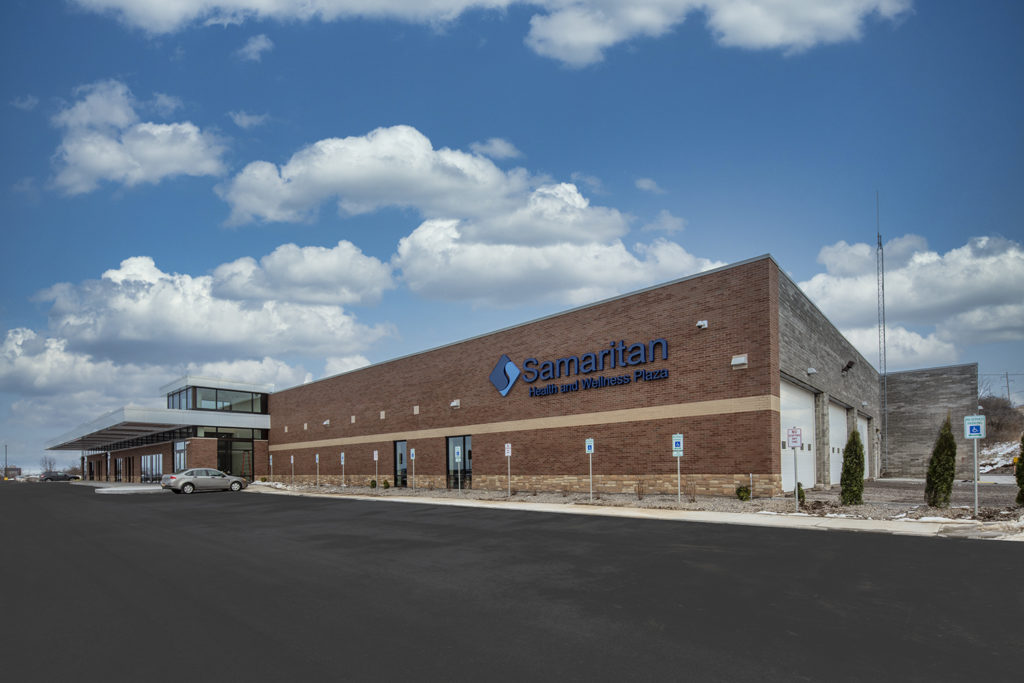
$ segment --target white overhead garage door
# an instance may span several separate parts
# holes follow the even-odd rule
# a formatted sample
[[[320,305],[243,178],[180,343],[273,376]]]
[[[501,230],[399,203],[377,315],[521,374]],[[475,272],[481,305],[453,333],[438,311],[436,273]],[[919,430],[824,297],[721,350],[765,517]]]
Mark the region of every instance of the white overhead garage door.
[[[840,484],[843,456],[843,451],[847,443],[847,412],[845,408],[830,402],[829,409],[829,443],[830,451],[829,455],[830,471],[829,483],[833,485]]]
[[[780,433],[782,437],[782,454],[781,463],[782,487],[785,492],[795,490],[793,450],[787,446],[785,437],[788,429],[795,427],[802,429],[803,448],[796,451],[799,480],[805,489],[813,488],[816,479],[813,447],[815,442],[814,419],[814,393],[783,381],[780,386]]]
[[[870,456],[870,445],[872,441],[871,435],[868,432],[868,419],[859,415],[857,417],[857,429],[860,435],[864,450],[865,461],[864,466],[864,479],[871,477]]]

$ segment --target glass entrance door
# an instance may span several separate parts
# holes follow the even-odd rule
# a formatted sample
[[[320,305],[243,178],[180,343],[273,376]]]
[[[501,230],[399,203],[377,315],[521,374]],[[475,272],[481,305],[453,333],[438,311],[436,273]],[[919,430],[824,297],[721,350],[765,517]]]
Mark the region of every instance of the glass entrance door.
[[[471,436],[447,437],[447,488],[472,488],[472,453]]]
[[[396,487],[407,487],[407,470],[408,466],[407,453],[407,441],[396,441],[394,444],[394,481]]]

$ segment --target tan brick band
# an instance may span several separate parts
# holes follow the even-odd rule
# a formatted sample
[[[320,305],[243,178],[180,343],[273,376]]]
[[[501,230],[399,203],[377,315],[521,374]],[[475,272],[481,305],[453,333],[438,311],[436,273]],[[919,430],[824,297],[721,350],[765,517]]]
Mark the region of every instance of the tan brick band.
[[[513,432],[670,419],[769,411],[780,412],[779,396],[764,395],[749,397],[685,403],[650,407],[517,420],[482,424],[456,425],[439,428],[362,435],[329,439],[271,445],[270,451],[289,451],[301,448],[320,448],[401,440],[415,440],[465,434],[471,435]]]

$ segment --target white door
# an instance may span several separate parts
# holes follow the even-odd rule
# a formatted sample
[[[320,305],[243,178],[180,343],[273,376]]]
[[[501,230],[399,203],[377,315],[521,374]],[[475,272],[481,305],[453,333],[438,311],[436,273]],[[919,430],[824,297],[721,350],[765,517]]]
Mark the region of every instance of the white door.
[[[848,440],[847,431],[847,413],[846,409],[830,402],[829,409],[829,442],[830,484],[835,485],[840,484],[843,456],[843,451]]]
[[[783,381],[780,386],[780,432],[782,440],[782,452],[781,463],[782,485],[784,491],[791,491],[795,490],[793,450],[786,444],[787,430],[794,427],[801,428],[803,445],[801,449],[797,449],[796,454],[799,481],[805,489],[813,488],[816,478],[813,446],[815,441],[814,420],[814,393]]]
[[[858,415],[857,420],[857,429],[860,435],[864,450],[864,478],[866,479],[872,476],[870,462],[871,464],[870,452],[871,436],[868,432],[868,419]]]

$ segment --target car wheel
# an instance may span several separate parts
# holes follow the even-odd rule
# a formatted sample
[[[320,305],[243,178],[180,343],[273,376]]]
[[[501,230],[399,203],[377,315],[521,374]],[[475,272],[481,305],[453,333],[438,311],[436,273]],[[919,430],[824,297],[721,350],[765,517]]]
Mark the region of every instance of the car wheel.
[[[240,491],[242,487],[241,483],[237,481],[233,481],[230,485],[230,490],[235,492]]]
[[[195,490],[195,486],[191,483],[185,483],[181,488],[181,492],[187,494],[192,494]]]

